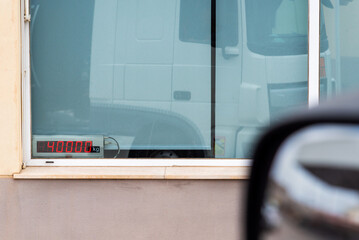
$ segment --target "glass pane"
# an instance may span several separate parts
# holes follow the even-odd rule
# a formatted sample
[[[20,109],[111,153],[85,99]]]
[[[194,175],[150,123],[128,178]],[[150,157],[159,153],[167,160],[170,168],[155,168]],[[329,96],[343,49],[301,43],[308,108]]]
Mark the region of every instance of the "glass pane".
[[[308,2],[304,0],[246,0],[241,3],[234,1],[217,1],[217,28],[218,39],[226,38],[220,32],[228,32],[238,21],[239,37],[240,41],[235,44],[217,45],[216,54],[216,100],[215,157],[220,158],[250,158],[252,154],[252,149],[257,136],[271,123],[299,106],[306,106],[308,93],[307,74],[307,50]],[[224,25],[219,22],[229,21],[226,14],[229,10],[238,9],[238,14],[237,18],[232,17],[230,21],[235,22]],[[220,11],[226,7],[227,11]]]
[[[256,0],[252,1],[246,0],[247,31],[248,39],[248,47],[251,51],[268,56],[281,56],[305,54],[307,53],[308,2],[307,4],[304,0],[274,0],[270,1],[260,0]]]
[[[78,153],[70,152],[72,144],[93,140],[102,137],[110,137],[98,146],[104,149],[104,157],[113,157],[117,152],[116,140],[121,148],[120,157],[205,157],[211,149],[211,49],[209,41],[211,34],[211,4],[210,0],[190,1],[162,0],[77,0],[31,0],[31,7],[32,109],[33,157],[102,157],[101,155],[89,154],[85,155],[85,149]],[[37,142],[43,142],[46,151],[51,152],[37,154]],[[194,21],[200,23],[185,33],[183,27]],[[181,41],[179,36],[192,41]],[[56,148],[50,148],[54,143]]]
[[[320,58],[320,74],[321,82],[327,82],[326,86],[321,86],[321,100],[342,93],[347,93],[359,89],[359,81],[357,81],[356,74],[355,72],[359,63],[359,51],[357,47],[359,31],[358,27],[359,19],[358,15],[359,5],[359,1],[345,0],[322,0],[321,13],[321,20],[322,24],[321,29],[321,35],[322,37],[320,42],[322,51]]]
[[[255,136],[266,126],[296,106],[305,105],[307,101],[307,0],[229,0],[223,1],[203,0],[31,0],[31,34],[32,154],[33,158],[144,158],[191,158],[195,157],[208,158],[249,158]]]

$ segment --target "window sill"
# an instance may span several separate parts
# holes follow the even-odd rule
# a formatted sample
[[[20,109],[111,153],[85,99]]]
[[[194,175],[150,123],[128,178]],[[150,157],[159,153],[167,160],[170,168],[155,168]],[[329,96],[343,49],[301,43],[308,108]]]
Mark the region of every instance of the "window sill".
[[[235,180],[248,179],[250,167],[239,166],[241,167],[28,167],[24,169],[19,173],[13,175],[13,179],[198,179],[198,180],[202,179]]]

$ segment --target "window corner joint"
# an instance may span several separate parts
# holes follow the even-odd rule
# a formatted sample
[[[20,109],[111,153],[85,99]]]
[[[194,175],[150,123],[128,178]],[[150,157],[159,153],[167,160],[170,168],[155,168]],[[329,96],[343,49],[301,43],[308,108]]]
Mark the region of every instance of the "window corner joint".
[[[24,21],[27,22],[31,22],[31,15],[29,14],[25,14],[24,17]]]

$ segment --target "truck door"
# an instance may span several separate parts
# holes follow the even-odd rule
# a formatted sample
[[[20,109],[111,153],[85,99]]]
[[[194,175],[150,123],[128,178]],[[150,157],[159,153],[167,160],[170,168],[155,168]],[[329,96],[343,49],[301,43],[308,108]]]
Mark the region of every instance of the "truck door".
[[[223,137],[228,131],[223,129],[230,125],[234,125],[236,121],[236,109],[238,109],[238,95],[240,86],[241,66],[240,18],[240,14],[238,0],[220,1],[216,1],[216,12],[214,17],[211,11],[211,0],[200,0],[196,1],[188,0],[182,0],[177,2],[179,11],[179,27],[175,38],[173,78],[173,91],[172,110],[181,114],[194,122],[199,128],[206,142],[206,145],[210,146],[214,131]],[[215,51],[212,51],[213,37],[216,37],[216,44]],[[215,62],[215,75],[212,77],[211,66]],[[214,18],[216,19],[216,32],[213,32],[213,28]],[[211,107],[211,100],[216,102],[215,108]],[[236,130],[233,130],[233,136],[231,136],[234,144],[235,134]]]
[[[239,0],[229,0],[225,1],[217,1],[216,6],[216,84],[215,88],[216,92],[215,125],[216,128],[215,133],[216,137],[215,142],[216,157],[222,158],[225,157],[233,158],[235,151],[236,133],[240,127],[239,120],[239,114],[248,114],[245,112],[239,112],[239,100],[241,83],[242,63],[243,54],[242,47],[241,5]]]

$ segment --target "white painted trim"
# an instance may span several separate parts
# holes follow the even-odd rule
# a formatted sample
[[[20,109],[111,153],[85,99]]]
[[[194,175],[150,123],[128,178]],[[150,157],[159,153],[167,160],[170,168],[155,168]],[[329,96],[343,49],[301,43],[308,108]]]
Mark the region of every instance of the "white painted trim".
[[[319,70],[320,48],[320,0],[308,0],[308,104],[309,108],[319,105]]]
[[[22,139],[23,161],[24,163],[31,158],[31,97],[30,60],[30,22],[25,20],[25,13],[29,14],[29,0],[22,0],[21,3],[21,13],[22,19],[21,23],[22,27]]]
[[[168,166],[231,166],[240,166],[247,167],[251,166],[252,160],[248,159],[77,159],[73,160],[65,159],[32,159],[27,161],[27,166],[78,166],[76,167],[85,166]],[[46,163],[46,161],[54,162],[52,163]]]

